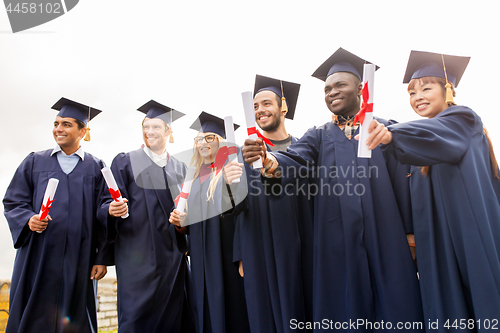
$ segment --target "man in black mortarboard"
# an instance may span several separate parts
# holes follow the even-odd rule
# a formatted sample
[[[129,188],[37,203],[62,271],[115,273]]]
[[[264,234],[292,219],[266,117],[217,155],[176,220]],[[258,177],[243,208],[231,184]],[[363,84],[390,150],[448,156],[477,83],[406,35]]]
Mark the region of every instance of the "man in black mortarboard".
[[[195,331],[190,307],[187,302],[185,281],[188,277],[189,271],[186,256],[177,249],[175,237],[185,237],[176,233],[173,225],[169,223],[168,218],[185,176],[186,165],[168,154],[167,145],[168,138],[172,143],[172,122],[183,116],[183,113],[152,100],[137,109],[146,115],[142,123],[144,146],[131,152],[118,154],[112,162],[111,169],[125,202],[114,202],[109,194],[105,196],[98,214],[99,219],[108,226],[108,240],[114,244],[115,265],[117,274],[118,314],[120,332],[188,332]],[[128,213],[128,217],[122,218]]]
[[[347,323],[362,320],[374,323],[422,322],[423,318],[416,270],[405,233],[412,233],[411,215],[407,175],[408,168],[404,168],[393,158],[384,154],[380,148],[373,150],[371,159],[357,158],[358,142],[354,137],[358,131],[359,124],[354,122],[355,116],[360,111],[361,77],[364,60],[340,48],[316,70],[313,76],[325,81],[324,91],[327,107],[333,114],[333,121],[308,130],[298,142],[289,146],[286,152],[268,152],[261,139],[255,141],[247,139],[242,152],[246,163],[251,163],[259,158],[263,158],[262,181],[286,189],[299,177],[308,177],[310,184],[308,189],[310,197],[314,199],[313,322]],[[371,331],[370,326],[361,326],[358,331]],[[407,331],[423,331],[423,325]],[[342,327],[346,332],[350,327]]]
[[[97,332],[96,306],[93,281],[103,278],[107,272],[106,265],[113,264],[108,260],[104,226],[96,218],[100,194],[104,186],[104,181],[100,170],[105,166],[103,161],[83,151],[80,142],[87,132],[86,124],[101,111],[62,97],[52,108],[58,111],[52,132],[57,145],[54,149],[30,153],[19,166],[7,190],[3,201],[4,213],[9,225],[17,252],[13,270],[10,299],[10,311],[6,332]],[[59,182],[48,216],[40,220],[40,212],[45,191],[50,178],[57,178]]]
[[[281,332],[290,330],[290,320],[294,319],[302,322],[312,320],[312,242],[313,238],[312,217],[312,204],[306,197],[292,191],[279,201],[270,201],[264,193],[265,189],[260,181],[260,173],[246,164],[246,171],[249,188],[246,204],[247,209],[238,215],[235,241],[234,261],[239,265],[240,273],[244,278],[247,306],[251,332]],[[262,131],[263,136],[268,139],[267,149],[274,151],[286,151],[287,146],[299,140],[287,133],[285,126],[285,118],[292,120],[294,116],[300,87],[298,84],[264,76],[257,75],[255,80],[254,95],[255,121]],[[307,180],[302,180],[298,186],[307,184]]]

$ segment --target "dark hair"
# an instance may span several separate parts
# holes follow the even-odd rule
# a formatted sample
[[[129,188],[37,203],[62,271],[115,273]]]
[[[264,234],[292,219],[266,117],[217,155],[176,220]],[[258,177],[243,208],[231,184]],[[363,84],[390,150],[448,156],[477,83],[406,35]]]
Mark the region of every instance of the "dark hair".
[[[79,130],[80,130],[86,127],[85,123],[77,119],[74,119],[77,124]]]
[[[407,89],[408,92],[413,89],[414,89],[417,81],[420,82],[420,85],[434,83],[436,83],[440,85],[444,94],[446,94],[446,88],[445,86],[447,82],[445,78],[430,76],[420,78],[416,79],[412,79],[409,83]],[[450,82],[452,92],[454,98],[456,95],[456,93],[454,89],[454,84]],[[455,105],[457,105],[454,103],[449,103],[448,106]]]
[[[425,84],[434,83],[438,83],[442,88],[444,96],[446,94],[446,90],[445,86],[447,82],[446,79],[438,77],[431,76],[427,76],[417,79],[413,79],[409,82],[407,90],[409,91],[415,87],[417,81],[419,81],[421,85]],[[498,179],[500,178],[498,172],[498,164],[493,149],[491,140],[486,129],[483,124],[483,130],[488,143],[490,160],[491,168],[493,176]],[[420,168],[421,172],[424,176],[428,175],[430,167],[428,166],[424,166]],[[456,94],[455,92],[453,83],[450,82],[454,98]],[[454,103],[449,103],[448,106],[455,105]]]
[[[276,96],[278,107],[279,110],[281,110],[282,104],[282,100],[279,96],[275,94]]]

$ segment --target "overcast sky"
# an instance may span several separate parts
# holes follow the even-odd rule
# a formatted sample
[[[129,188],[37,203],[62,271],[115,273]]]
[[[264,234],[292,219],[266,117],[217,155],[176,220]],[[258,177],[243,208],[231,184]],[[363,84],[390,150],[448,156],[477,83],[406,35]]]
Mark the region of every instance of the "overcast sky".
[[[5,9],[0,8],[0,110],[2,117],[0,132],[0,193],[2,197],[17,167],[29,152],[55,147],[51,131],[56,112],[49,108],[62,96],[104,110],[90,123],[92,142],[82,142],[84,149],[102,159],[109,165],[117,153],[136,149],[142,144],[141,127],[142,116],[135,109],[152,99],[188,114],[173,125],[176,143],[168,147],[169,151],[176,152],[191,148],[195,132],[188,128],[202,110],[221,116],[232,114],[236,123],[244,124],[241,92],[253,89],[255,73],[302,84],[295,119],[286,123],[289,133],[300,137],[308,128],[328,122],[332,117],[323,101],[323,82],[311,77],[312,72],[340,46],[382,68],[375,75],[374,112],[380,117],[406,121],[418,118],[409,106],[406,87],[401,83],[411,49],[472,57],[458,88],[456,102],[470,107],[480,115],[491,133],[496,151],[500,154],[500,131],[493,125],[500,122],[496,82],[499,76],[497,57],[499,32],[498,15],[500,5],[495,1],[270,1],[142,1],[138,2],[82,0],[72,11],[52,21],[24,32],[12,34]],[[7,223],[2,213],[0,219],[0,279],[10,279],[15,253]],[[242,144],[245,134],[240,130],[236,132],[238,144]]]

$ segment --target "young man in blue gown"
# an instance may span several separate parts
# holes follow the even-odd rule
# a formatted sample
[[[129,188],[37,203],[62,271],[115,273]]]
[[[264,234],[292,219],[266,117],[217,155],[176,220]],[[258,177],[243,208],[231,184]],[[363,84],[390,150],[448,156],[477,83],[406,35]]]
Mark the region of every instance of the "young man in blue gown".
[[[4,197],[4,212],[10,228],[17,253],[12,277],[9,316],[6,332],[97,332],[96,307],[93,281],[101,279],[107,273],[106,266],[111,264],[107,256],[105,234],[105,226],[99,223],[96,216],[100,196],[104,186],[101,170],[105,163],[83,150],[79,143],[87,132],[86,124],[101,111],[62,97],[52,108],[59,111],[54,123],[53,133],[57,146],[53,149],[30,153],[17,169]],[[49,178],[56,178],[59,182],[48,216],[41,220],[39,213]]]

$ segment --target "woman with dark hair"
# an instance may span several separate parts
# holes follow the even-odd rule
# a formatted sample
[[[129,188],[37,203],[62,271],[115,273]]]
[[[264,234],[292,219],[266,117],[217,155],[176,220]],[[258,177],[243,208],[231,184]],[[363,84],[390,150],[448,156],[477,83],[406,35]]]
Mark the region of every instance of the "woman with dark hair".
[[[454,91],[470,58],[440,55],[433,53],[412,51],[408,65],[404,83],[409,83],[410,104],[418,115],[428,118],[384,127],[375,121],[370,124],[368,143],[371,149],[381,144],[402,163],[413,165],[410,180],[415,241],[422,297],[427,326],[434,331],[480,331],[500,326],[500,185],[497,163],[491,143],[480,117],[468,107],[456,105],[453,101]]]

